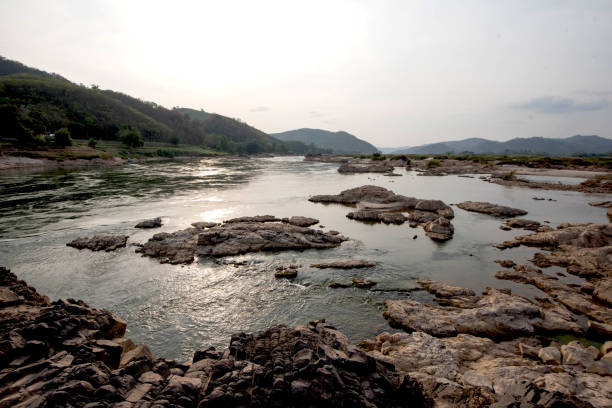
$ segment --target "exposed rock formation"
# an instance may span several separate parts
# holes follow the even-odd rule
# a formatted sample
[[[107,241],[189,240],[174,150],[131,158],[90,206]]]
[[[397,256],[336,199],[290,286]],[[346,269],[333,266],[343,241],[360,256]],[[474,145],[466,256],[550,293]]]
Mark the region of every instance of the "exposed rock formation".
[[[298,273],[298,265],[288,265],[284,266],[282,265],[275,268],[275,272],[274,276],[277,278],[285,278],[290,279],[296,277]]]
[[[527,211],[520,209],[513,208],[491,203],[485,202],[466,201],[458,204],[456,206],[467,211],[476,212],[490,215],[500,217],[511,217],[523,215],[527,215]]]
[[[505,224],[511,228],[516,228],[535,231],[541,226],[540,222],[526,219],[516,218],[512,219],[506,220]]]
[[[408,218],[399,212],[390,212],[383,210],[359,210],[361,211],[349,212],[346,216],[347,218],[356,220],[360,221],[364,221],[383,222],[387,224],[401,224],[405,222]]]
[[[595,248],[612,245],[612,224],[572,224],[566,223],[558,226],[556,230],[535,233],[526,235],[522,235],[515,237],[513,241],[507,241],[496,246],[501,249],[522,245],[549,248],[555,248],[564,245],[582,248]]]
[[[97,235],[92,237],[80,237],[66,244],[68,246],[80,249],[89,249],[93,251],[99,251],[103,250],[108,252],[113,251],[119,248],[125,247],[129,236],[123,235]]]
[[[319,223],[319,220],[314,218],[307,217],[301,216],[293,216],[289,218],[283,218],[282,221],[290,224],[293,225],[301,227],[308,227]]]
[[[450,307],[435,306],[411,300],[388,300],[384,303],[386,308],[383,314],[392,324],[403,328],[408,331],[422,331],[432,335],[448,337],[463,333],[494,338],[507,338],[542,333],[559,332],[563,331],[581,333],[582,330],[571,313],[561,307],[548,303],[537,305],[525,298],[498,290],[489,288],[480,296],[469,294],[469,289],[462,288],[458,293],[456,288],[445,293],[446,297],[440,303],[454,305]],[[429,290],[434,287],[429,283],[425,287]]]
[[[362,341],[362,346],[378,359],[385,359],[394,364],[397,372],[406,373],[420,382],[426,395],[435,401],[437,407],[478,407],[489,406],[501,408],[522,407],[612,407],[612,377],[600,375],[599,371],[605,363],[586,356],[579,364],[560,364],[561,352],[558,345],[544,347],[534,338],[521,338],[497,343],[489,339],[461,333],[455,337],[437,338],[422,332],[409,333],[382,333],[373,341]],[[521,346],[535,351],[535,359],[521,356]],[[571,348],[582,355],[585,350],[580,344],[571,343]],[[550,362],[540,361],[538,355],[542,356]],[[567,345],[566,354],[570,351]]]
[[[216,257],[268,250],[298,250],[314,248],[320,249],[338,247],[346,238],[338,234],[332,234],[313,229],[296,226],[270,215],[235,218],[210,228],[190,228],[172,233],[162,233],[156,234],[136,251],[148,256],[158,258],[162,263],[166,262],[175,264],[192,262],[195,255]],[[307,222],[301,218],[292,218],[296,223]]]
[[[371,172],[376,173],[386,173],[393,172],[394,168],[393,166],[387,163],[383,162],[372,162],[368,163],[344,163],[340,165],[337,172],[344,173],[367,173]]]
[[[17,299],[13,304],[0,304],[0,407],[42,407],[128,408],[133,407],[220,407],[271,406],[302,407],[309,406],[402,407],[408,400],[414,407],[427,407],[431,404],[424,398],[418,383],[407,376],[395,375],[393,365],[378,360],[351,345],[347,338],[330,325],[318,321],[294,328],[276,326],[254,334],[233,335],[228,349],[221,351],[209,348],[196,351],[192,362],[182,364],[171,360],[155,359],[144,345],[136,346],[128,339],[122,338],[127,324],[109,312],[90,308],[83,301],[61,300],[51,303],[4,268],[0,268],[0,289],[12,292]]]
[[[593,302],[592,297],[586,294],[579,289],[559,281],[558,279],[544,273],[540,270],[527,265],[518,265],[512,270],[505,270],[497,272],[495,276],[500,279],[511,280],[533,285],[545,292],[552,298],[574,311],[587,316],[592,319],[608,324],[612,324],[612,309]]]
[[[135,228],[157,228],[162,226],[162,220],[159,216],[155,218],[142,221],[135,225]]]
[[[428,223],[423,226],[427,236],[436,241],[446,241],[452,238],[454,231],[454,227],[450,221],[444,217],[440,217],[435,220]]]
[[[326,268],[347,269],[362,268],[366,268],[375,266],[375,264],[365,260],[353,259],[355,260],[335,261],[330,261],[313,264],[310,265],[310,267],[323,269]]]

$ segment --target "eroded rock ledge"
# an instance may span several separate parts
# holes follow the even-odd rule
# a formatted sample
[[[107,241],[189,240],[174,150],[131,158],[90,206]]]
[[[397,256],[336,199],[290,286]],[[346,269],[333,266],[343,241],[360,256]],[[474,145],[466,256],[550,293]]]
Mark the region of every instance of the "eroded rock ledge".
[[[402,407],[409,401],[413,407],[429,407],[429,402],[423,397],[419,384],[408,376],[396,374],[393,365],[379,360],[350,344],[347,338],[330,325],[318,321],[294,328],[275,326],[254,334],[241,333],[233,336],[227,349],[220,351],[210,348],[197,351],[191,362],[181,364],[171,360],[155,359],[144,345],[136,346],[128,339],[122,339],[127,323],[107,311],[90,308],[83,302],[70,299],[51,302],[4,268],[0,268],[0,287],[5,295],[12,292],[12,303],[0,302],[0,407],[38,408],[71,407],[104,408],[220,407],[269,406],[304,407],[309,406]]]
[[[316,195],[309,198],[310,202],[325,203],[336,203],[357,206],[357,211],[347,213],[348,218],[361,221],[383,222],[389,224],[402,224],[408,220],[413,227],[421,225],[432,240],[445,241],[452,238],[455,229],[449,220],[455,217],[452,208],[440,200],[429,200],[399,195],[385,188],[371,185],[361,187],[345,190],[336,195]],[[407,216],[402,214],[407,211]]]
[[[221,224],[193,223],[194,227],[172,233],[157,233],[136,251],[146,256],[157,258],[163,263],[179,264],[192,262],[195,256],[216,257],[262,251],[317,249],[335,248],[348,239],[339,234],[312,229],[304,226],[319,223],[316,219],[305,217],[295,217],[280,219],[270,215],[243,217],[228,220]]]

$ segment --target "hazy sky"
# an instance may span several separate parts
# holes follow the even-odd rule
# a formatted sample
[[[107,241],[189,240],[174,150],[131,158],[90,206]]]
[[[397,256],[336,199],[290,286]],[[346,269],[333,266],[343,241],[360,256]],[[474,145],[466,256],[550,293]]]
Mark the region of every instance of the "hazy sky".
[[[612,1],[383,1],[166,1],[0,0],[0,55],[62,75],[75,82],[95,84],[168,106],[185,106],[237,117],[269,133],[304,127],[345,130],[379,146],[405,146],[470,137],[484,137],[499,140],[529,136],[564,137],[576,134],[597,134],[612,138]]]

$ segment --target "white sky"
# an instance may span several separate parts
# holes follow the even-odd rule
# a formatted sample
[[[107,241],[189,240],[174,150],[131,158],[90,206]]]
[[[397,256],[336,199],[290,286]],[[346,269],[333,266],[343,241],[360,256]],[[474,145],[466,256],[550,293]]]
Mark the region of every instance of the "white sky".
[[[188,1],[0,0],[0,55],[40,69],[61,74],[74,82],[97,85],[165,105],[190,107],[240,118],[259,129],[272,133],[304,127],[345,130],[378,146],[406,146],[471,137],[482,137],[498,140],[529,136],[563,137],[579,134],[597,134],[612,138],[612,1],[406,1]]]

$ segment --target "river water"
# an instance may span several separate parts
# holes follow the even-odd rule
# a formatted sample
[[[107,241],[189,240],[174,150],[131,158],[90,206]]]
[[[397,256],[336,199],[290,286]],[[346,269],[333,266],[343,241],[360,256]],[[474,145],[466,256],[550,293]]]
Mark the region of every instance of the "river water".
[[[522,263],[531,257],[534,249],[517,248],[501,251],[491,246],[526,231],[501,231],[499,219],[454,208],[455,238],[445,243],[434,243],[421,230],[404,225],[368,224],[347,219],[348,206],[313,204],[306,199],[314,194],[336,194],[342,190],[369,184],[386,187],[399,194],[456,203],[466,200],[487,201],[528,210],[527,218],[556,225],[562,222],[608,222],[604,209],[586,205],[590,201],[612,199],[610,195],[532,190],[486,183],[474,177],[422,177],[400,168],[401,178],[371,174],[339,175],[336,164],[304,162],[300,156],[271,158],[212,159],[130,164],[125,166],[39,172],[21,171],[0,173],[0,265],[9,267],[13,272],[53,300],[61,297],[82,299],[92,306],[107,309],[128,320],[128,334],[134,341],[147,343],[157,356],[187,360],[200,346],[227,346],[231,334],[240,331],[250,332],[278,323],[293,325],[324,317],[356,342],[391,329],[382,316],[383,301],[390,298],[410,298],[431,303],[430,294],[411,290],[421,278],[440,280],[480,290],[488,286],[503,287],[528,297],[544,295],[533,287],[497,280],[493,274],[501,268],[492,261],[506,257]],[[196,221],[213,221],[265,213],[281,217],[300,215],[318,218],[326,230],[335,229],[351,239],[335,249],[252,254],[215,260],[201,259],[187,266],[159,264],[157,260],[141,257],[129,243],[144,242],[156,232],[181,230]],[[73,238],[104,233],[129,235],[128,247],[112,252],[81,251],[65,246]],[[319,270],[308,267],[315,262],[350,258],[375,261],[376,267],[362,270]],[[329,289],[330,281],[349,282],[354,276],[378,282],[373,291],[355,288]],[[274,266],[288,263],[303,264],[295,280],[274,279]],[[164,226],[153,231],[132,228],[139,220],[161,216]],[[557,201],[534,201],[533,196],[549,198]],[[568,276],[560,279],[575,283],[578,278]],[[245,263],[235,266],[230,261]]]

